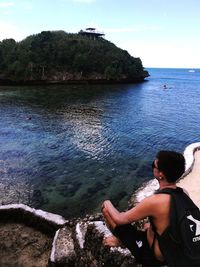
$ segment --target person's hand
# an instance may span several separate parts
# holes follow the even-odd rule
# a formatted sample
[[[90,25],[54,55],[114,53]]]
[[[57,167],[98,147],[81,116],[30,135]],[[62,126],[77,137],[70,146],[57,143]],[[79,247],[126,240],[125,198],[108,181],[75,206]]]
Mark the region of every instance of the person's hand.
[[[110,200],[105,200],[102,205],[101,208],[102,213],[104,210],[107,210],[109,204],[111,203]]]

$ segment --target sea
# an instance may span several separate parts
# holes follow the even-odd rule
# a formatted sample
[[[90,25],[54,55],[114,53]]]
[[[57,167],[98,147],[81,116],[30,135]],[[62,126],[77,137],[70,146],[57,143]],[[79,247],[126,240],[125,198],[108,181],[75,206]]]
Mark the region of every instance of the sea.
[[[174,150],[182,152],[190,143],[200,142],[200,69],[167,69],[147,68],[150,75],[144,82],[136,84],[88,85],[12,86],[0,86],[0,204],[22,203],[51,212],[65,216],[66,218],[79,217],[99,212],[103,200],[110,199],[119,210],[125,209],[132,193],[152,178],[151,164],[159,150]]]

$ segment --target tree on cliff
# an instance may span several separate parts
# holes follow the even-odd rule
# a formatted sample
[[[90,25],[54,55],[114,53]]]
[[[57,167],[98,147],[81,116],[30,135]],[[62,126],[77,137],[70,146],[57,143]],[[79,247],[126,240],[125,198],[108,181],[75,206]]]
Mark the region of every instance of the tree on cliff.
[[[63,31],[44,31],[38,34],[29,36],[20,42],[16,42],[14,39],[6,39],[0,42],[0,79],[5,79],[17,81],[44,80],[58,80],[57,76],[62,77],[67,74],[71,74],[70,79],[76,79],[74,74],[79,74],[79,79],[95,79],[116,80],[142,80],[146,75],[140,59],[130,56],[128,52],[117,47],[112,43],[102,38],[92,40],[87,37],[76,34],[70,34]]]

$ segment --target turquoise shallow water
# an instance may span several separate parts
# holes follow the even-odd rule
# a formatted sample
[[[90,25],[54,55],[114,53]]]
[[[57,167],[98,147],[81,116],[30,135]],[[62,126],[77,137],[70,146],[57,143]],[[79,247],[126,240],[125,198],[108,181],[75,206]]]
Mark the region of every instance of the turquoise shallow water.
[[[149,69],[151,76],[144,82],[140,84],[118,85],[86,85],[31,87],[0,87],[0,190],[2,203],[12,203],[18,201],[53,212],[59,213],[65,216],[77,216],[98,211],[103,199],[110,198],[122,209],[126,207],[127,201],[134,190],[144,182],[152,178],[150,165],[157,151],[161,149],[172,149],[183,151],[185,147],[191,143],[200,141],[200,69],[190,73],[187,69]]]

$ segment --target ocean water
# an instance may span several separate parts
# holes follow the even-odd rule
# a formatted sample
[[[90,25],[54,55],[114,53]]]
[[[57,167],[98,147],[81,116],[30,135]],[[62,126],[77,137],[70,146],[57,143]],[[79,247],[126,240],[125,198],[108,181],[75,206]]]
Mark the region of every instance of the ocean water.
[[[31,206],[64,215],[65,217],[82,216],[86,214],[100,211],[100,206],[103,200],[111,199],[117,207],[124,210],[132,193],[147,180],[152,179],[151,163],[159,149],[183,151],[187,145],[200,141],[200,69],[191,72],[187,69],[148,69],[151,76],[144,82],[139,84],[99,85],[86,85],[32,86],[28,87],[12,86],[0,87],[0,203],[5,204],[22,202]]]

